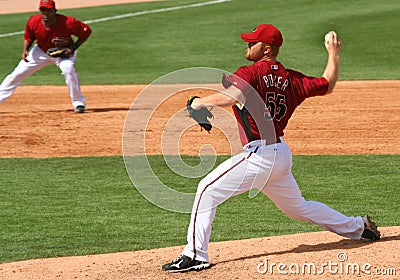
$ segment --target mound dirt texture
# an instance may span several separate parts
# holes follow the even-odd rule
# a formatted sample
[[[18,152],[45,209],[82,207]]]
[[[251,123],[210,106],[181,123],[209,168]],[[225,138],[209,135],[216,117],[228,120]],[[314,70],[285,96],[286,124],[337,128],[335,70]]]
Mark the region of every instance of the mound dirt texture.
[[[252,239],[247,240],[211,243],[209,250],[213,268],[204,271],[185,274],[172,274],[161,271],[161,265],[175,258],[184,247],[178,247],[100,255],[31,260],[11,263],[0,264],[0,279],[212,279],[361,279],[399,279],[400,227],[381,228],[382,240],[378,242],[355,241],[342,238],[332,233],[324,232]],[[0,158],[35,157],[95,156],[122,155],[122,139],[124,124],[133,102],[146,86],[85,86],[81,88],[87,97],[88,109],[85,114],[73,114],[66,87],[34,86],[19,87],[13,96],[0,106]],[[298,108],[288,126],[285,138],[294,154],[399,154],[400,97],[400,81],[360,81],[356,82],[339,82],[334,93],[328,96],[308,99]],[[146,153],[160,155],[163,151],[161,145],[154,144],[163,140],[163,145],[176,144],[178,136],[165,140],[162,135],[163,128],[174,113],[184,107],[184,100],[176,96],[167,100],[155,110],[146,103],[134,116],[154,110],[150,120],[134,118],[139,127],[145,127],[146,141]],[[184,154],[197,155],[201,146],[207,143],[213,144],[217,154],[228,154],[232,152],[222,132],[217,129],[210,134],[200,131],[196,124],[180,136],[179,151]],[[143,152],[139,147],[132,147],[133,154]],[[236,134],[236,127],[232,126],[228,134]],[[227,117],[215,115],[216,119]],[[180,101],[182,108],[176,108]],[[374,91],[379,87],[379,95]]]

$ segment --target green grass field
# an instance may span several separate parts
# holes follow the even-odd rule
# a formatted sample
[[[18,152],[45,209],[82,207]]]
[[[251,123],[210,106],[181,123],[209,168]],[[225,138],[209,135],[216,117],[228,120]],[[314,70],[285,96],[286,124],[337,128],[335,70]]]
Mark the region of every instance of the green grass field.
[[[114,84],[149,83],[167,73],[187,67],[213,67],[232,72],[245,63],[244,52],[246,45],[240,38],[240,33],[249,32],[261,22],[269,22],[278,26],[283,33],[284,41],[279,58],[287,68],[294,68],[311,75],[321,75],[325,64],[326,52],[323,44],[324,34],[331,29],[337,30],[344,43],[341,62],[341,79],[400,79],[398,67],[400,61],[397,28],[400,24],[400,5],[397,0],[387,0],[381,3],[371,0],[348,1],[344,0],[301,1],[293,0],[278,2],[251,0],[234,0],[226,3],[135,16],[121,19],[92,23],[93,35],[79,50],[77,65],[82,84]],[[144,11],[152,11],[163,8],[182,6],[202,1],[182,0],[76,9],[58,11],[85,21]],[[19,60],[22,49],[22,34],[0,39],[0,78],[5,77],[15,66]],[[33,13],[0,16],[0,34],[23,31],[27,18]],[[63,80],[56,67],[48,67],[31,77],[25,80],[24,84],[63,84]]]
[[[325,64],[326,54],[323,44],[324,33],[333,29],[338,32],[344,43],[341,64],[341,80],[376,79],[400,79],[400,63],[398,33],[400,6],[397,0],[378,2],[370,0],[356,1],[301,1],[293,0],[278,2],[249,0],[244,2],[236,0],[220,4],[149,14],[91,24],[94,34],[80,50],[77,65],[82,84],[146,84],[172,71],[188,67],[214,67],[232,72],[245,63],[244,56],[245,44],[240,40],[239,33],[251,31],[260,22],[272,22],[282,30],[285,39],[279,59],[289,68],[294,68],[310,75],[321,75]],[[46,257],[102,253],[144,249],[185,244],[189,215],[169,212],[161,209],[144,199],[132,185],[121,157],[84,157],[78,158],[22,159],[0,159],[0,262]],[[294,156],[294,173],[306,199],[321,201],[348,215],[359,215],[368,212],[382,226],[399,225],[400,210],[399,175],[399,155],[353,155],[349,156]],[[243,195],[230,199],[220,207],[213,228],[212,241],[238,239],[314,231],[320,228],[304,222],[290,220],[261,194],[252,200]],[[59,11],[85,21],[201,2],[200,1],[169,1],[66,10]],[[0,79],[4,78],[18,62],[22,48],[22,34],[8,37],[0,37]],[[151,157],[153,167],[163,182],[174,188],[184,188],[193,192],[199,179],[182,178],[169,171],[160,157]],[[26,79],[23,84],[65,84],[56,67],[50,66]],[[0,15],[0,34],[23,31],[28,14]],[[196,157],[187,157],[188,161],[197,161]],[[219,157],[219,163],[226,157]]]
[[[186,239],[186,231],[189,221],[189,214],[174,213],[161,209],[144,199],[133,186],[124,168],[123,157],[85,157],[79,158],[21,159],[0,159],[1,172],[0,181],[0,263],[33,258],[103,253],[164,247],[184,244]],[[399,225],[400,211],[398,207],[400,202],[398,178],[400,155],[355,155],[353,156],[294,156],[294,173],[306,199],[320,201],[348,215],[360,215],[367,212],[383,226]],[[304,232],[321,230],[316,226],[304,222],[291,220],[279,211],[264,195],[260,194],[252,199],[245,194],[229,200],[220,206],[213,227],[212,241],[230,240]],[[191,192],[195,191],[199,179],[190,179],[181,177],[169,171],[161,156],[151,156],[150,161],[154,170],[162,182],[173,188]],[[198,157],[186,157],[186,162],[198,162]],[[227,157],[219,157],[217,163],[221,162]]]

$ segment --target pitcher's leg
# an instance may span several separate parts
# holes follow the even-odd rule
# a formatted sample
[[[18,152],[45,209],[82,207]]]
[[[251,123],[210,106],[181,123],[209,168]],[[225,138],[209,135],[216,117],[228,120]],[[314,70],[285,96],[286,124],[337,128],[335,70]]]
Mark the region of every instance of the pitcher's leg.
[[[291,172],[292,162],[292,155],[289,148],[283,140],[278,148],[277,155],[275,160],[273,172],[269,181],[263,190],[264,194],[271,199],[280,210],[290,217],[294,219],[307,221],[318,225],[325,229],[346,237],[354,239],[360,239],[362,233],[364,228],[364,222],[362,217],[349,217],[333,209],[322,203],[314,201],[306,201],[303,197],[296,181]]]
[[[195,258],[196,260],[208,262],[208,246],[211,233],[212,223],[215,217],[217,206],[231,197],[242,193],[250,189],[254,180],[253,176],[258,169],[248,162],[250,156],[255,154],[243,153],[231,158],[224,162],[202,180],[199,184],[192,210],[191,219],[188,229],[187,240],[187,245],[183,251],[183,254],[191,258]]]
[[[68,88],[71,99],[72,104],[75,109],[79,106],[86,106],[85,100],[86,100],[85,96],[82,94],[80,84],[79,78],[74,65],[75,63],[75,57],[70,57],[72,58],[64,59],[60,59],[57,61],[57,65],[60,69],[65,78],[65,82]]]
[[[327,230],[348,238],[355,239],[360,239],[364,229],[364,222],[362,217],[349,217],[335,210],[320,202],[312,201],[308,201],[304,199],[292,174],[291,174],[282,180],[277,182],[273,182],[265,187],[263,191],[265,195],[269,197],[276,205],[280,210],[290,217],[294,219],[307,221],[320,226]]]
[[[184,255],[196,260],[208,262],[208,246],[211,234],[212,226],[213,221],[215,217],[217,205],[210,207],[208,210],[202,211],[196,211],[197,206],[200,198],[196,198],[194,204],[194,209],[192,212],[187,234],[187,244],[182,253]],[[209,198],[204,197],[203,200],[208,199],[210,203],[211,201]],[[217,200],[213,203],[217,204]]]

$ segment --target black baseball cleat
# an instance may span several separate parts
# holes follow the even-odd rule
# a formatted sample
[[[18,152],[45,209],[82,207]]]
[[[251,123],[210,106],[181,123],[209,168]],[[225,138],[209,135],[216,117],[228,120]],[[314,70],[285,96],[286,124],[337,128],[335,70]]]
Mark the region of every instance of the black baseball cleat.
[[[206,269],[211,267],[211,264],[207,262],[202,261],[194,260],[187,256],[183,255],[182,255],[173,261],[162,266],[162,270],[170,272],[186,272],[192,270],[201,270]]]
[[[380,239],[380,233],[377,228],[376,224],[372,221],[368,215],[366,215],[363,217],[364,223],[364,230],[361,236],[363,238],[368,239],[372,241],[375,241]]]
[[[75,113],[84,113],[86,109],[85,106],[81,105],[77,106],[74,110]]]

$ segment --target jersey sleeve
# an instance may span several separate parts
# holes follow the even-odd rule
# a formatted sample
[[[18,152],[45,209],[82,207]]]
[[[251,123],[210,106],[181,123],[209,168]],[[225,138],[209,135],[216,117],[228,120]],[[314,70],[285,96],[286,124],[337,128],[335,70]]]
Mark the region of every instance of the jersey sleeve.
[[[327,93],[329,86],[329,82],[323,77],[313,77],[304,75],[299,72],[292,70],[290,70],[292,85],[294,85],[294,87],[297,87],[296,91],[302,93],[304,99],[305,98],[316,96],[321,96]]]
[[[86,39],[91,35],[92,31],[89,25],[85,24],[85,23],[75,19],[76,18],[70,17],[69,16],[68,25],[71,30],[72,30],[72,34],[78,37],[79,38]]]
[[[248,67],[244,66],[238,68],[236,72],[233,74],[229,76],[223,76],[222,83],[225,88],[227,88],[232,85],[233,85],[239,89],[244,93],[246,93],[251,86],[253,82],[254,78],[254,76],[251,71],[249,71]]]
[[[24,40],[25,40],[31,43],[36,39],[34,33],[32,29],[33,25],[33,17],[30,17],[26,24],[25,29],[24,36]]]

